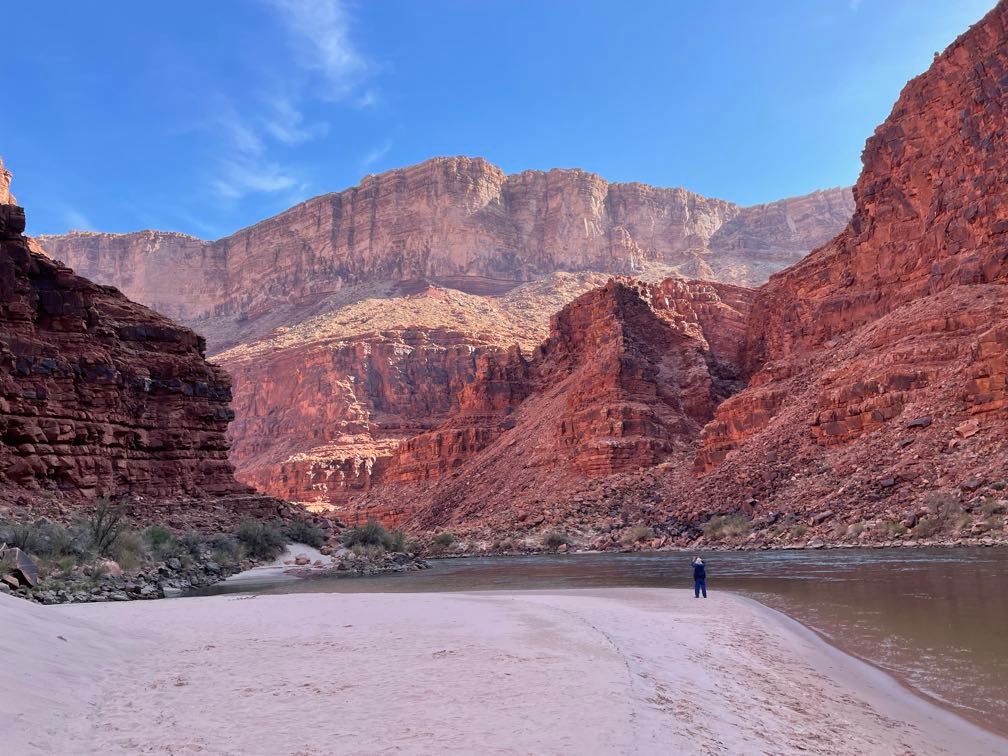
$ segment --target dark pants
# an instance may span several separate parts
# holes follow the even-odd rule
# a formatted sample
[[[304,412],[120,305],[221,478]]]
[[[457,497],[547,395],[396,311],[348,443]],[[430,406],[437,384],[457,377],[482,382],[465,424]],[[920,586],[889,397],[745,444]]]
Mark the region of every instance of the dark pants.
[[[704,598],[708,597],[707,596],[706,587],[706,583],[704,578],[695,578],[695,597],[699,597],[702,592]]]

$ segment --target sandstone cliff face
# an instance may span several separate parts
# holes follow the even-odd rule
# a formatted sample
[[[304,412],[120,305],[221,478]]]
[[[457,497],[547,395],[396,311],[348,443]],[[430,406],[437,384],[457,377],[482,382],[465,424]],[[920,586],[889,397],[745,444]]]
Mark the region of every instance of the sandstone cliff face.
[[[852,204],[849,190],[837,189],[748,209],[679,189],[660,189],[640,184],[611,184],[593,174],[578,170],[529,171],[509,176],[482,159],[443,158],[366,179],[356,188],[316,198],[215,243],[179,234],[149,231],[121,235],[81,233],[39,239],[49,254],[207,335],[212,356],[234,375],[237,419],[230,429],[238,478],[274,495],[341,504],[371,487],[405,437],[432,429],[460,407],[460,391],[479,372],[478,357],[485,349],[506,350],[519,343],[528,355],[547,335],[550,314],[615,272],[662,278],[676,271],[737,281],[761,280],[830,236],[847,220]],[[470,412],[469,438],[453,441],[468,450],[485,444],[488,431],[477,429],[476,414]],[[439,308],[416,308],[416,297],[430,289],[452,299]],[[362,312],[363,303],[380,301],[385,305]],[[426,477],[419,458],[415,475]]]
[[[395,296],[382,290],[378,296],[347,303],[222,353],[218,359],[234,377],[236,420],[230,428],[235,442],[232,455],[241,478],[270,493],[300,500],[345,504],[353,495],[369,489],[393,457],[400,440],[433,428],[459,407],[485,360],[520,343],[530,351],[547,332],[550,306],[540,307],[543,302],[562,302],[599,282],[594,276],[562,276],[554,281],[537,283],[531,292],[522,288],[502,298],[487,298],[434,287]]]
[[[234,479],[228,456],[227,425],[232,417],[230,379],[224,371],[204,361],[202,338],[108,288],[96,285],[33,250],[20,234],[3,233],[0,242],[0,498],[5,504],[19,499],[81,502],[100,495],[140,497],[161,500],[183,497],[220,499],[250,493]]]
[[[715,405],[736,388],[738,343],[731,343],[731,333],[739,339],[752,292],[728,285],[672,280],[656,286],[632,280],[615,280],[576,299],[553,318],[549,337],[526,359],[518,349],[481,356],[476,375],[461,394],[459,407],[442,426],[401,443],[394,463],[383,472],[382,487],[360,501],[355,517],[378,517],[388,522],[422,528],[501,513],[506,501],[512,514],[547,492],[561,497],[589,481],[689,456],[695,451],[700,429],[710,417]]]
[[[585,271],[638,275],[653,271],[663,277],[675,273],[748,284],[761,283],[769,275],[833,236],[848,220],[853,206],[849,189],[836,189],[751,208],[677,189],[662,189],[640,184],[610,184],[597,175],[577,170],[528,171],[509,176],[483,159],[437,158],[418,165],[367,177],[356,188],[317,197],[217,242],[205,242],[179,234],[151,231],[119,235],[82,232],[38,238],[49,254],[99,282],[115,285],[131,297],[194,326],[212,316],[253,317],[282,305],[309,301],[352,285],[378,281],[426,280],[472,293],[496,294],[556,271]]]
[[[615,311],[588,308],[568,339],[570,364],[584,366],[585,381],[565,386],[563,378],[534,382],[542,367],[534,357],[529,366],[531,389],[496,437],[475,454],[458,454],[459,446],[430,456],[455,459],[449,475],[428,484],[372,492],[362,510],[386,514],[419,529],[446,528],[485,541],[558,527],[593,538],[597,549],[617,544],[614,533],[637,522],[661,526],[657,543],[693,541],[711,514],[741,513],[758,526],[748,544],[781,544],[815,535],[826,540],[881,540],[1006,535],[996,502],[1008,481],[1008,185],[1002,180],[1008,160],[1008,5],[1003,2],[940,56],[929,71],[908,84],[889,118],[867,143],[853,220],[838,237],[755,292],[715,289],[710,298],[673,295],[696,284],[675,280],[640,289],[654,316],[667,318],[699,348],[709,371],[678,365],[675,374],[698,377],[678,386],[667,376],[649,381],[650,359],[629,365],[599,345]],[[659,397],[668,389],[677,399],[676,423],[646,421],[647,412],[670,406]],[[600,430],[603,416],[633,433],[637,446]],[[627,381],[639,387],[634,402],[613,406],[613,392]],[[740,318],[724,317],[734,292],[745,305]],[[584,443],[565,444],[567,427],[584,430]],[[614,454],[600,454],[592,439],[615,441]],[[713,414],[698,438],[690,421]],[[423,436],[405,443],[404,450],[423,445]],[[620,465],[618,451],[629,448],[628,464]],[[662,426],[678,444],[663,445]],[[566,340],[563,327],[547,343]],[[730,236],[730,221],[718,233]]]
[[[1000,4],[989,16],[950,46],[926,73],[908,82],[888,119],[868,138],[863,155],[864,168],[855,188],[856,209],[848,227],[837,238],[794,267],[772,278],[760,293],[754,312],[749,348],[752,364],[777,359],[808,347],[817,347],[910,301],[953,286],[1003,281],[1008,275],[1008,184],[1003,179],[1008,162],[1008,100],[1006,96],[1008,56],[1005,52],[1005,7]]]
[[[10,191],[11,174],[4,166],[2,159],[0,159],[0,204],[15,204],[16,200]]]
[[[908,83],[889,117],[866,143],[863,172],[855,188],[857,207],[847,230],[794,267],[774,276],[757,296],[745,343],[748,367],[767,366],[753,378],[751,388],[718,410],[718,422],[707,431],[708,442],[703,465],[709,467],[740,441],[765,427],[791,394],[783,388],[785,382],[805,375],[821,366],[821,352],[837,348],[849,334],[895,310],[948,289],[956,289],[961,297],[985,299],[1001,290],[981,287],[986,283],[1003,284],[1008,275],[1008,185],[999,178],[1008,168],[1008,55],[1005,51],[1007,8],[1002,4],[937,58],[929,71]],[[898,415],[904,400],[898,397],[934,381],[928,363],[915,370],[912,362],[939,363],[948,357],[936,345],[913,357],[897,356],[911,364],[901,373],[895,371],[827,399],[814,436],[824,443],[852,437]],[[909,326],[921,335],[961,330],[924,323]],[[892,333],[893,340],[908,334]]]

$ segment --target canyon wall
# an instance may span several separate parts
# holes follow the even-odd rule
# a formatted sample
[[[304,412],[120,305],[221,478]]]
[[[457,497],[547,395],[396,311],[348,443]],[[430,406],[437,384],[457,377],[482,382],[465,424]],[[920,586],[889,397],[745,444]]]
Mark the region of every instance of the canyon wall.
[[[399,457],[418,457],[438,475],[413,475],[360,499],[361,517],[372,511],[420,530],[450,529],[476,542],[526,538],[553,527],[591,538],[593,548],[614,548],[633,524],[653,525],[654,545],[724,536],[702,526],[714,515],[742,515],[741,538],[751,546],[828,541],[861,542],[1006,537],[1003,494],[1008,486],[1008,182],[1008,3],[1003,2],[948,48],[925,74],[908,83],[889,117],[867,141],[853,219],[840,235],[754,292],[739,289],[742,316],[704,322],[701,312],[722,312],[732,295],[722,286],[704,307],[694,297],[668,298],[670,314],[689,313],[681,329],[698,320],[709,385],[723,391],[697,391],[703,383],[662,376],[655,386],[677,398],[679,425],[635,422],[669,403],[646,390],[633,392],[633,414],[613,413],[610,389],[627,378],[643,389],[649,383],[637,363],[609,360],[589,338],[571,339],[574,364],[592,364],[586,375],[608,374],[616,383],[591,379],[582,393],[558,378],[530,384],[517,408],[503,413],[508,422],[494,438],[445,444],[429,433],[403,443]],[[579,417],[616,419],[645,445],[622,444],[618,434],[598,434],[602,442],[614,441],[614,455],[593,457],[577,476],[575,448],[592,449],[597,422],[578,423]],[[576,333],[590,335],[614,320],[614,312],[603,307],[579,323]],[[641,301],[659,318],[666,299],[654,289],[638,283]],[[675,444],[647,453],[662,425],[674,428]],[[588,444],[565,446],[557,429],[582,428]],[[452,442],[453,423],[465,423],[465,412],[441,426]],[[696,284],[671,279],[661,286],[673,291]],[[630,464],[612,464],[622,449],[632,449]],[[713,415],[699,433],[693,423],[707,411]],[[676,376],[704,375],[679,364]]]
[[[50,255],[207,335],[212,358],[233,374],[236,418],[230,429],[238,478],[276,496],[342,505],[374,484],[376,475],[392,461],[401,440],[432,429],[460,407],[461,389],[479,373],[483,353],[506,351],[519,343],[528,355],[548,334],[549,315],[617,272],[658,279],[678,272],[737,281],[760,281],[834,234],[847,220],[853,206],[849,189],[836,189],[750,208],[680,190],[611,182],[579,170],[528,171],[510,176],[482,159],[442,158],[364,179],[358,187],[318,197],[217,242],[206,242],[183,234],[149,231],[121,235],[85,232],[37,239]]]
[[[656,284],[618,278],[575,299],[552,319],[549,336],[527,357],[517,348],[479,356],[476,374],[462,391],[458,408],[439,427],[400,443],[394,461],[382,471],[381,485],[356,501],[354,519],[373,517],[392,523],[424,528],[446,521],[480,523],[488,516],[498,518],[498,526],[517,513],[536,520],[534,503],[543,497],[567,498],[588,480],[604,479],[675,460],[684,463],[696,450],[702,428],[719,402],[742,386],[738,358],[752,291],[731,285],[675,279]]]
[[[915,305],[924,321],[907,325],[910,331],[889,333],[895,343],[919,332],[926,345],[917,356],[892,355],[889,363],[910,362],[902,372],[887,369],[887,376],[861,379],[863,396],[825,398],[817,438],[824,440],[850,436],[893,418],[909,393],[936,381],[931,369],[951,356],[937,346],[938,334],[960,332],[969,315],[935,326],[924,305],[946,289],[963,299],[962,310],[985,312],[989,297],[999,297],[1008,275],[1008,185],[1001,179],[1008,171],[1008,67],[1006,7],[1002,4],[936,58],[928,72],[908,82],[888,119],[865,144],[863,171],[855,187],[856,209],[847,230],[798,264],[774,276],[757,294],[746,337],[746,362],[750,368],[764,366],[750,389],[719,410],[719,423],[709,431],[708,467],[741,439],[764,426],[789,396],[784,383],[817,367],[822,351],[838,348],[852,334],[904,306]],[[977,319],[966,332],[975,335],[998,322],[997,316]]]
[[[263,508],[275,515],[277,502],[248,495],[252,491],[235,480],[228,456],[227,426],[232,417],[230,379],[227,373],[205,361],[203,338],[105,286],[96,285],[30,248],[23,232],[23,210],[10,204],[1,204],[0,231],[0,505],[24,504],[37,513],[60,513],[63,501],[75,506],[103,495],[145,501],[156,510],[170,500],[200,500],[212,511],[214,502],[228,500],[248,514]],[[10,175],[0,168],[6,200]]]
[[[849,189],[835,189],[749,208],[679,189],[663,189],[636,183],[618,184],[581,170],[528,171],[508,176],[484,159],[436,158],[418,165],[366,177],[358,187],[314,198],[216,242],[205,242],[182,234],[154,231],[120,234],[81,232],[37,238],[43,248],[82,274],[119,288],[129,296],[192,326],[214,316],[254,317],[281,305],[304,302],[367,282],[425,280],[471,293],[496,294],[556,271],[593,271],[640,276],[653,270],[662,277],[677,273],[744,284],[762,283],[770,273],[798,259],[833,236],[849,219],[853,206]]]

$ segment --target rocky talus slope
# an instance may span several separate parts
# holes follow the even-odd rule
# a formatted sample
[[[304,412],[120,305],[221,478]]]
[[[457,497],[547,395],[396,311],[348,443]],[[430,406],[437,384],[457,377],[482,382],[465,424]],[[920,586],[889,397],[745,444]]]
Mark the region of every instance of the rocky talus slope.
[[[734,356],[729,376],[746,382],[745,388],[716,406],[692,454],[664,448],[664,463],[644,453],[635,469],[596,477],[539,479],[529,469],[534,445],[566,426],[566,411],[545,405],[549,389],[535,387],[514,411],[515,427],[455,468],[450,478],[414,490],[396,488],[389,497],[416,528],[449,528],[485,542],[506,532],[523,537],[551,526],[570,529],[601,547],[611,546],[635,524],[658,525],[655,544],[696,539],[711,514],[727,516],[708,524],[704,539],[740,539],[752,545],[815,541],[925,542],[934,538],[1005,538],[1008,479],[1008,229],[1008,39],[1008,5],[1004,1],[936,58],[929,71],[908,83],[889,117],[867,141],[853,219],[840,235],[751,294],[743,322],[716,329],[722,353]],[[537,407],[537,430],[521,430],[524,407]],[[383,500],[378,490],[363,503],[380,509]],[[656,297],[642,297],[659,316]],[[680,392],[684,408],[695,392]],[[500,451],[512,442],[518,453]]]
[[[59,514],[65,503],[73,506],[101,495],[132,498],[138,507],[168,512],[172,501],[202,500],[200,517],[212,518],[217,504],[245,508],[246,512],[275,509],[278,503],[256,495],[235,480],[228,456],[227,423],[232,419],[230,379],[224,370],[205,362],[203,338],[107,287],[96,285],[31,248],[22,233],[25,216],[9,194],[9,174],[0,166],[0,236],[0,505],[32,507],[38,513]]]
[[[640,184],[612,184],[595,175],[577,170],[530,171],[509,176],[482,159],[443,158],[366,179],[358,187],[316,198],[222,240],[210,243],[183,234],[149,231],[127,234],[76,233],[38,239],[52,256],[207,335],[210,355],[234,377],[236,421],[229,428],[238,478],[276,496],[342,506],[370,487],[394,459],[401,440],[433,429],[459,408],[461,392],[487,361],[506,356],[517,343],[527,355],[548,335],[550,316],[584,292],[604,284],[612,273],[631,273],[657,280],[677,272],[759,283],[841,229],[853,208],[849,189],[836,189],[748,208],[678,189],[660,189]]]

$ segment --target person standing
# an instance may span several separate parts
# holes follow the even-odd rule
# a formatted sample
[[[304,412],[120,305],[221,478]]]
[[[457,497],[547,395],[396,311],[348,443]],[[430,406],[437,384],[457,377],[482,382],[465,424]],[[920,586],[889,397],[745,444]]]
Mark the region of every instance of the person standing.
[[[692,562],[693,568],[694,585],[695,593],[695,598],[699,598],[702,592],[703,597],[707,599],[706,582],[706,577],[705,564],[701,558],[697,555]]]

